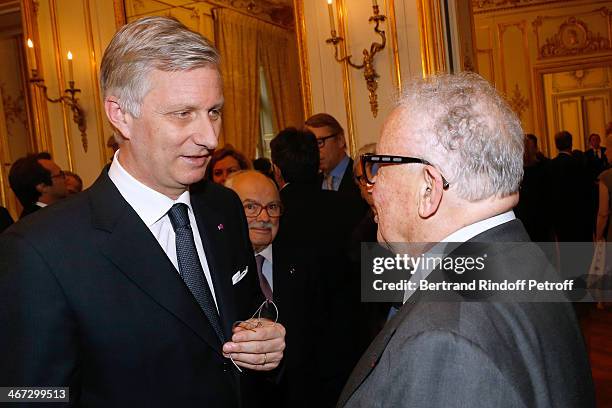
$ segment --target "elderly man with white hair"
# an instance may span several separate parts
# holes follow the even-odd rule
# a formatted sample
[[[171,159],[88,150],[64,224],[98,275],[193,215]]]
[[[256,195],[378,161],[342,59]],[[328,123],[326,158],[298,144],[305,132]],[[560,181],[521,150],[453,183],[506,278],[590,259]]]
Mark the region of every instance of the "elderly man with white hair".
[[[515,218],[511,208],[517,203],[519,184],[522,176],[523,134],[519,120],[502,98],[486,81],[474,74],[436,76],[414,82],[385,123],[376,155],[363,155],[364,171],[370,184],[378,219],[378,240],[399,255],[407,243],[413,245],[413,254],[426,253],[438,242],[457,243],[458,250],[475,242],[488,248],[487,262],[499,276],[536,277],[547,269],[544,254],[531,243],[521,222]],[[468,302],[431,302],[424,290],[406,290],[403,305],[370,346],[354,370],[340,397],[338,407],[594,407],[593,383],[582,337],[572,308],[568,303]],[[430,278],[440,270],[433,269]],[[503,246],[506,242],[520,243]]]

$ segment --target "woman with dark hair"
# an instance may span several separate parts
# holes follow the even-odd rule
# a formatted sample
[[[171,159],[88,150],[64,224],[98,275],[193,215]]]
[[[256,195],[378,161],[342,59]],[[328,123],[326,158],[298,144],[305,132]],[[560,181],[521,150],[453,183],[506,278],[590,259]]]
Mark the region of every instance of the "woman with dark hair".
[[[218,184],[223,184],[229,175],[235,172],[242,170],[252,169],[252,165],[249,159],[240,152],[235,149],[232,145],[226,144],[224,147],[214,152],[207,168],[205,178]]]

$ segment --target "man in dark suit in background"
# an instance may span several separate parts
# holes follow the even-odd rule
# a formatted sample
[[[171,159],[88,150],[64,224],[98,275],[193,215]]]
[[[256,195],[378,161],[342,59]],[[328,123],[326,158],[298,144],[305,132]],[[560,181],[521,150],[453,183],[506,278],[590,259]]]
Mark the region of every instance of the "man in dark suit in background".
[[[116,131],[120,147],[113,160],[90,189],[13,226],[0,237],[0,300],[1,348],[12,351],[3,357],[0,386],[68,386],[71,405],[94,407],[144,406],[151,407],[248,407],[258,402],[252,371],[268,371],[277,367],[283,356],[284,327],[264,320],[251,330],[232,324],[249,319],[263,299],[258,293],[254,259],[241,203],[232,191],[207,183],[191,193],[188,186],[202,179],[211,153],[218,144],[223,98],[217,50],[199,34],[190,31],[178,21],[163,17],[149,17],[127,24],[114,36],[101,61],[101,79],[106,115]]]
[[[318,361],[326,362],[317,368],[323,384],[319,393],[322,407],[335,403],[342,387],[360,354],[359,341],[351,341],[338,348],[330,349],[323,346],[329,338],[343,338],[347,332],[365,329],[360,320],[359,309],[360,297],[359,274],[352,274],[347,253],[349,238],[358,215],[350,213],[356,210],[345,196],[332,191],[321,190],[318,182],[319,152],[316,139],[312,133],[290,128],[280,131],[270,143],[271,155],[277,183],[280,187],[280,197],[284,207],[284,211],[275,243],[294,249],[315,260],[320,269],[315,276],[316,296],[323,301],[313,303],[314,307],[322,305],[324,310],[315,312],[323,322],[327,322],[325,335],[317,337]]]
[[[312,116],[305,121],[306,128],[316,136],[320,154],[321,187],[325,190],[337,191],[347,196],[353,201],[364,207],[364,212],[366,207],[353,180],[353,161],[346,153],[346,143],[344,131],[339,122],[331,115],[324,113],[320,113]]]
[[[317,296],[314,278],[317,274],[316,256],[291,245],[285,245],[276,239],[282,214],[282,205],[276,185],[270,178],[256,170],[246,170],[231,174],[224,185],[235,191],[241,199],[249,227],[249,236],[255,254],[260,287],[263,295],[278,307],[280,321],[287,329],[288,334],[286,339],[285,362],[282,379],[277,386],[270,386],[267,392],[269,396],[267,403],[268,408],[321,406],[318,393],[311,392],[314,389],[321,389],[320,377],[322,373],[317,370],[316,360],[322,356],[318,353],[312,334],[318,332],[318,317],[315,311],[322,302]]]
[[[417,256],[430,250],[435,242],[461,243],[458,250],[470,242],[483,242],[490,270],[510,280],[542,277],[547,260],[535,244],[531,244],[523,226],[511,212],[518,199],[518,190],[523,172],[523,134],[519,120],[504,101],[486,81],[474,74],[444,75],[415,81],[385,123],[376,154],[366,159],[366,174],[373,187],[372,193],[378,219],[378,240],[397,254],[406,254],[401,243],[414,243],[410,256]],[[581,334],[571,306],[565,303],[430,302],[427,291],[418,290],[405,292],[403,305],[370,346],[353,372],[340,398],[338,407],[594,407],[594,394],[589,365]],[[426,279],[439,276],[438,272],[418,269],[414,275]],[[403,157],[401,161],[389,162],[390,156]],[[524,245],[499,246],[505,242]],[[450,270],[449,276],[461,276]]]
[[[596,179],[602,171],[608,168],[609,164],[605,152],[607,147],[601,147],[601,138],[598,134],[594,133],[589,136],[589,142],[590,148],[585,152],[587,163],[593,179]]]
[[[549,178],[551,197],[551,210],[553,231],[557,242],[561,243],[559,247],[559,267],[562,274],[566,277],[586,277],[593,254],[592,244],[595,219],[594,215],[596,206],[593,181],[585,164],[579,159],[572,155],[572,135],[567,131],[560,131],[555,136],[555,144],[560,154],[548,163]],[[573,245],[577,242],[584,244]]]
[[[9,184],[23,207],[20,219],[60,200],[67,196],[67,192],[65,182],[65,174],[58,165],[51,160],[48,153],[42,153],[29,155],[15,161],[8,174]]]

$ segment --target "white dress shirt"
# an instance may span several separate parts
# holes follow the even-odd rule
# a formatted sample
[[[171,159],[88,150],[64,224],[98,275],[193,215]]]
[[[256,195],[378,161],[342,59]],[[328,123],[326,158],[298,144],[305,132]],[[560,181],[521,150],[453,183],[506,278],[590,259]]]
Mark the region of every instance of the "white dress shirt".
[[[260,252],[254,255],[260,255],[264,257],[264,261],[262,265],[262,274],[267,280],[273,293],[273,268],[272,261],[273,257],[272,250],[272,243]]]
[[[444,257],[448,255],[445,249],[448,243],[462,243],[467,241],[483,232],[510,221],[516,219],[514,212],[511,210],[506,212],[466,226],[452,233],[437,244],[429,251],[425,255],[425,259],[429,256],[436,256]],[[420,268],[411,276],[410,281],[417,282],[427,278],[433,269]],[[403,300],[404,303],[417,291],[415,290],[406,289]]]
[[[174,200],[150,188],[134,178],[122,167],[119,161],[119,151],[118,149],[110,167],[108,175],[123,197],[135,211],[149,229],[178,272],[179,268],[176,250],[176,236],[170,220],[167,214],[171,207],[177,203],[185,203],[188,207],[188,215],[195,242],[196,250],[210,290],[218,310],[215,293],[201,238],[190,201],[190,192],[186,191]]]

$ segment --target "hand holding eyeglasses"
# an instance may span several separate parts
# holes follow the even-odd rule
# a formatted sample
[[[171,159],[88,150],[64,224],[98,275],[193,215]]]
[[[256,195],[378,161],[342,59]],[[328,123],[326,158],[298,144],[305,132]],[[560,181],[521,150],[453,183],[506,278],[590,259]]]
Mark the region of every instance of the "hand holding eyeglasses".
[[[257,371],[269,371],[275,369],[279,364],[283,357],[283,352],[285,348],[285,328],[274,320],[261,317],[261,310],[266,302],[265,301],[255,314],[248,320],[236,322],[232,330],[233,334],[231,340],[223,345],[223,352],[225,357],[231,358],[235,365],[241,367]]]

